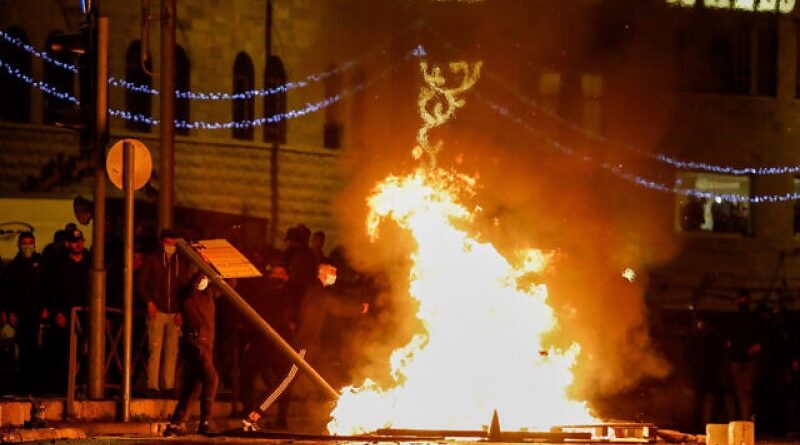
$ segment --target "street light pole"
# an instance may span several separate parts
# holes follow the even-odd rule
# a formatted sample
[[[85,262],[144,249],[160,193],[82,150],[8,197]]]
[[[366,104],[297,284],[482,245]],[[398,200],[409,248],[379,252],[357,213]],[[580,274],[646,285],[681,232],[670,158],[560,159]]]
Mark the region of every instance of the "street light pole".
[[[93,255],[92,262],[92,285],[89,303],[89,345],[88,396],[92,399],[103,399],[105,386],[104,364],[105,348],[105,314],[106,272],[104,264],[105,250],[105,211],[106,188],[105,163],[106,146],[108,142],[108,41],[109,19],[102,16],[95,10],[89,20],[94,20],[96,36],[91,44],[95,49],[94,110],[94,125],[92,138],[95,182],[94,189]]]

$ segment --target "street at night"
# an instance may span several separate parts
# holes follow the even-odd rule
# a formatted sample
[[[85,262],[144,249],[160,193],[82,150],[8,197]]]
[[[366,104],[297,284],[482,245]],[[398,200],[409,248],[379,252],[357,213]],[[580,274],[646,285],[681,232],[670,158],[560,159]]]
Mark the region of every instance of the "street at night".
[[[790,444],[800,437],[800,127],[800,8],[786,0],[0,0],[0,443],[63,441],[70,444],[221,443],[702,443],[708,445]]]

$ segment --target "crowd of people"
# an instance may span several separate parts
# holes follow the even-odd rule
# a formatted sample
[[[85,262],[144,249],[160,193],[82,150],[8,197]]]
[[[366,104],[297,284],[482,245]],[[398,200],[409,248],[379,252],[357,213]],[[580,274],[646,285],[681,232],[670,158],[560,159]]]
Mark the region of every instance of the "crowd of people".
[[[800,345],[800,332],[792,319],[793,315],[785,308],[771,308],[762,302],[755,304],[749,291],[741,289],[736,296],[737,311],[733,313],[707,313],[694,315],[691,329],[682,334],[683,355],[672,360],[691,385],[694,395],[694,425],[696,430],[703,431],[705,423],[725,423],[732,420],[756,420],[761,433],[773,436],[800,433]]]
[[[39,253],[36,248],[36,237],[31,231],[18,234],[18,254],[0,269],[0,351],[0,367],[5,378],[0,379],[0,391],[9,392],[34,394],[63,392],[67,379],[68,322],[73,307],[84,305],[90,290],[89,276],[91,267],[90,254],[84,245],[85,241],[82,231],[73,224],[68,224],[64,229],[57,232],[52,242]],[[64,378],[53,378],[57,375]]]
[[[135,351],[141,359],[134,376],[135,388],[140,396],[188,399],[200,396],[204,421],[218,385],[222,385],[256,424],[264,413],[257,410],[263,390],[277,386],[292,364],[224,300],[200,273],[175,251],[178,238],[197,239],[199,230],[191,227],[183,233],[163,229],[158,236],[138,229],[134,251]],[[83,232],[70,223],[54,235],[54,240],[38,253],[35,235],[29,231],[18,235],[18,254],[0,269],[0,390],[3,394],[63,395],[66,385],[72,308],[86,308],[91,288],[91,252],[85,248]],[[228,238],[262,273],[263,277],[231,280],[230,284],[292,345],[305,351],[307,359],[316,366],[326,367],[326,358],[336,355],[323,340],[330,342],[330,320],[361,317],[369,311],[367,281],[347,265],[339,248],[328,257],[325,253],[325,232],[314,232],[301,224],[287,230],[284,249],[246,246],[234,232]],[[121,265],[115,254],[121,258],[120,242],[106,241],[107,306],[120,308],[122,287]],[[275,426],[286,426],[289,397],[282,397]],[[185,415],[185,404],[179,404],[173,418],[178,425]]]
[[[188,400],[200,397],[202,421],[207,422],[211,402],[220,386],[255,426],[266,416],[260,403],[266,390],[277,387],[292,366],[289,360],[229,304],[198,270],[176,252],[177,239],[199,240],[201,230],[193,226],[183,231],[163,230],[158,234],[138,229],[134,252],[135,351],[141,365],[135,368],[134,387],[138,395],[181,399],[172,419],[177,430],[185,417]],[[705,423],[758,418],[761,430],[777,435],[800,431],[800,333],[787,312],[753,308],[750,294],[745,289],[736,296],[738,311],[732,314],[712,313],[693,316],[691,328],[678,336],[682,345],[680,357],[670,357],[692,386],[695,404],[693,421],[699,431]],[[19,233],[16,257],[0,264],[0,393],[20,395],[63,395],[66,388],[71,322],[85,320],[91,285],[92,252],[86,249],[82,230],[69,223],[39,253],[34,232]],[[231,284],[260,315],[334,384],[345,382],[349,363],[343,363],[336,344],[349,332],[357,332],[359,323],[369,326],[370,304],[378,292],[371,280],[349,267],[340,248],[325,255],[325,232],[314,232],[301,224],[287,230],[284,250],[265,246],[246,246],[235,231],[226,236],[262,273],[263,277],[231,280]],[[121,244],[110,239],[106,241],[107,306],[120,308],[122,291]],[[290,397],[280,397],[273,427],[286,426]],[[317,397],[312,388],[294,392],[294,397]],[[78,359],[85,357],[86,346],[82,343]]]

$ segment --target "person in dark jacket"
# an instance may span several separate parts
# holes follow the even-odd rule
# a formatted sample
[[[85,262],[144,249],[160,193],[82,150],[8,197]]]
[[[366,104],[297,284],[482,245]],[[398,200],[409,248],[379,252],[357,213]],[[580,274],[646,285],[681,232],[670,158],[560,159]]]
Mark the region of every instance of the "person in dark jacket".
[[[36,241],[33,232],[22,232],[18,238],[18,253],[7,267],[7,287],[6,292],[9,307],[12,317],[18,319],[18,334],[21,362],[23,373],[27,380],[26,385],[28,391],[36,390],[41,386],[34,376],[41,375],[41,347],[39,328],[41,323],[43,306],[42,301],[42,257],[36,250]]]
[[[164,432],[164,436],[173,436],[185,433],[185,422],[190,402],[200,396],[200,422],[197,433],[205,434],[209,432],[210,411],[214,401],[219,380],[214,364],[215,308],[215,299],[219,294],[219,290],[210,285],[209,277],[199,273],[191,280],[191,284],[181,293],[186,296],[182,300],[181,307],[183,339],[182,343],[183,371],[182,381],[183,389],[169,424]]]
[[[255,429],[270,405],[264,405],[263,395],[255,390],[253,385],[256,375],[260,376],[267,388],[275,389],[293,365],[276,346],[255,329],[249,327],[245,332],[246,341],[242,379],[245,398],[245,407],[252,407],[245,422],[249,422]],[[246,285],[242,285],[242,294],[263,319],[272,326],[281,337],[290,342],[292,337],[287,316],[286,297],[283,291],[288,277],[286,270],[281,264],[274,264],[269,270],[269,276],[250,281],[261,285],[253,292]],[[278,399],[277,416],[273,428],[286,428],[289,410],[289,399],[288,394]]]
[[[738,420],[750,420],[753,413],[754,387],[757,374],[757,360],[762,350],[757,321],[751,310],[751,297],[748,290],[742,290],[738,293],[736,302],[738,310],[733,328],[727,341],[730,355],[730,369],[738,410]]]
[[[138,274],[137,295],[146,303],[148,343],[149,355],[147,365],[147,389],[154,394],[160,391],[173,392],[175,387],[175,375],[178,353],[178,348],[181,319],[179,308],[178,290],[186,284],[188,275],[188,264],[177,255],[175,245],[179,236],[175,231],[165,230],[160,234],[161,250],[153,253],[146,257]],[[164,357],[162,363],[162,352]]]
[[[711,325],[709,320],[698,315],[694,322],[688,346],[688,357],[690,361],[690,376],[692,380],[695,398],[694,403],[694,427],[696,431],[702,431],[707,423],[720,423],[724,420],[725,400],[724,374],[728,367],[723,366],[725,353],[724,340],[719,334],[715,326]]]
[[[59,327],[66,327],[68,317],[72,308],[77,307],[87,306],[90,290],[91,259],[89,252],[85,247],[83,234],[80,229],[74,228],[66,234],[67,251],[54,260],[54,264],[49,278],[52,286],[49,303],[47,307],[54,316],[55,324]]]
[[[288,229],[286,236],[287,246],[284,256],[284,263],[287,267],[288,278],[284,286],[284,292],[288,310],[288,320],[292,331],[299,329],[300,319],[300,314],[307,287],[314,285],[317,279],[318,265],[316,258],[309,245],[310,230],[302,224]]]
[[[68,362],[69,348],[69,330],[68,325],[72,309],[78,307],[84,307],[88,306],[90,290],[91,258],[89,251],[84,247],[84,239],[83,234],[79,229],[73,228],[66,233],[67,251],[54,259],[52,266],[47,268],[48,276],[44,279],[50,284],[49,298],[45,298],[46,310],[53,321],[45,336],[43,353],[48,359],[48,369],[49,375],[66,375]],[[63,393],[65,389],[65,382],[60,379],[50,379],[47,384],[52,392]]]

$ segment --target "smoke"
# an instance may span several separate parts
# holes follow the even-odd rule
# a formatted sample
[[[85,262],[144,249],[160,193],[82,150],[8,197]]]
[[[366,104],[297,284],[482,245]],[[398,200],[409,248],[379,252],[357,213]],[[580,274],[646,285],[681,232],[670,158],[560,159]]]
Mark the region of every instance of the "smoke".
[[[528,60],[518,51],[504,52],[510,43],[526,34],[497,36],[490,29],[477,29],[467,37],[467,51],[440,47],[431,63],[483,59],[486,71],[474,89],[464,97],[468,103],[455,120],[430,135],[444,140],[444,152],[438,157],[439,165],[477,176],[480,188],[470,204],[482,208],[471,230],[510,257],[519,248],[533,247],[554,253],[554,262],[538,279],[549,286],[549,300],[560,322],[543,346],[565,348],[575,341],[583,347],[575,370],[574,397],[590,401],[628,389],[645,377],[663,378],[670,369],[649,339],[647,310],[644,301],[648,270],[668,260],[677,252],[671,242],[673,197],[642,189],[598,167],[603,161],[646,176],[664,174],[645,158],[621,147],[592,141],[564,127],[558,121],[519,102],[497,79],[513,79],[525,84],[518,74]],[[353,343],[353,353],[366,358],[354,378],[367,376],[380,381],[388,378],[388,357],[392,350],[407,343],[422,328],[412,315],[416,309],[408,296],[408,256],[414,241],[390,223],[384,225],[379,239],[371,243],[366,234],[366,199],[376,184],[390,174],[404,174],[416,167],[410,156],[419,122],[415,107],[421,78],[417,67],[406,67],[395,75],[391,86],[377,87],[352,131],[359,136],[358,149],[345,152],[342,165],[351,181],[336,202],[342,241],[356,268],[381,276],[382,290],[375,305],[378,316],[373,329]],[[606,71],[602,116],[612,137],[652,150],[666,134],[670,104],[664,101],[656,106],[638,99],[669,80],[660,77],[658,64],[647,60],[621,61],[616,59],[629,48],[611,46],[604,53],[616,60]],[[588,18],[576,12],[577,25],[569,37],[571,56],[579,60],[595,47]],[[541,99],[583,125],[588,102],[578,93],[565,92],[555,103]],[[503,104],[547,137],[528,131],[494,112],[485,100]],[[563,46],[542,39],[521,51],[536,60]],[[549,141],[557,140],[575,149],[575,155],[565,155]],[[632,283],[621,276],[626,267],[635,270],[638,278]],[[535,23],[527,25],[542,35],[558,31],[543,23],[540,33]],[[511,29],[520,18],[502,16]],[[535,95],[537,84],[534,77],[526,80]],[[487,18],[498,13],[496,9],[485,9]],[[562,66],[576,69],[567,60]],[[447,34],[458,40],[457,31]],[[594,161],[583,161],[584,154]]]

